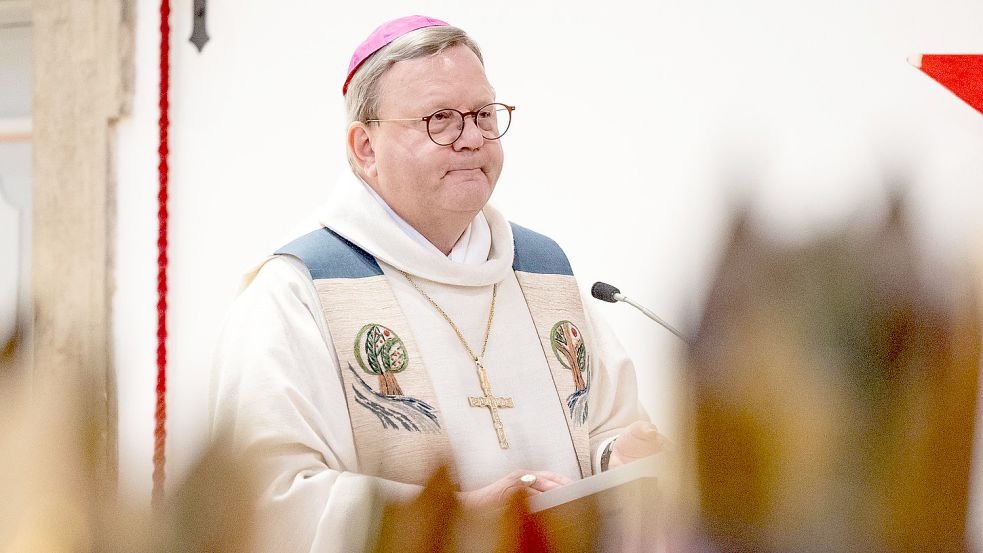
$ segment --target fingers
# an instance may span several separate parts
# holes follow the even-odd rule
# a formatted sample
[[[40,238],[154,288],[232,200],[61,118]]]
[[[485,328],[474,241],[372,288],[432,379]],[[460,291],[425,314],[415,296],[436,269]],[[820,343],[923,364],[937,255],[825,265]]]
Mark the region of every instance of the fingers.
[[[528,486],[529,489],[539,492],[544,492],[561,486],[562,484],[553,480],[541,476],[537,474],[537,480]]]
[[[504,502],[509,497],[516,493],[521,494],[527,497],[541,493],[539,486],[538,480],[531,485],[527,485],[520,481],[521,476],[527,473],[521,473],[514,476],[511,474],[507,476],[499,483],[501,491],[499,495],[500,501]]]
[[[538,481],[543,479],[554,482],[560,485],[565,485],[573,482],[570,478],[558,473],[547,471],[517,470],[510,473],[509,476],[517,478],[517,479],[526,474],[530,474],[536,476]]]
[[[545,492],[570,483],[573,480],[563,475],[548,471],[528,471],[518,470],[512,472],[503,479],[510,481],[508,485],[509,491],[514,491],[519,488],[529,495],[533,495],[537,493]],[[527,484],[522,482],[522,478],[527,475],[536,477],[531,483]]]
[[[547,471],[533,471],[535,472],[529,472],[537,477],[536,481],[530,487],[542,492],[550,490],[571,483],[571,479],[563,475]]]
[[[548,471],[515,470],[496,481],[479,489],[462,493],[461,498],[467,508],[499,507],[505,504],[510,497],[517,493],[522,494],[527,497],[551,490],[572,482],[570,478],[560,474]],[[522,481],[523,476],[535,477]]]

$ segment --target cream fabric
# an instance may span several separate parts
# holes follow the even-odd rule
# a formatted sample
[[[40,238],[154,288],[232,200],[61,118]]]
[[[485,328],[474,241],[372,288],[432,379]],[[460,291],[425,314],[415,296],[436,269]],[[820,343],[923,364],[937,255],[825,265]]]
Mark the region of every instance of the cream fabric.
[[[411,327],[393,295],[386,276],[382,275],[363,278],[346,278],[319,280],[314,281],[329,331],[333,337],[343,382],[360,472],[398,481],[423,485],[441,465],[451,464],[449,437],[445,430],[447,424],[433,391],[433,385]],[[363,372],[364,350],[354,344],[365,325],[381,325],[399,338],[403,345],[404,370],[395,374],[388,383],[402,387],[400,392],[428,405],[434,411],[435,421],[413,409],[406,409],[398,400],[388,405],[386,400],[371,394],[382,389],[380,377]],[[374,411],[359,403],[359,393],[363,402],[369,402],[381,409],[393,409],[408,416],[420,430],[414,431],[384,427],[379,417]]]
[[[564,400],[577,390],[572,371],[562,365],[559,356],[552,351],[550,332],[554,325],[563,321],[571,322],[582,333],[587,327],[583,312],[582,303],[574,277],[570,276],[537,274],[533,273],[517,272],[516,277],[521,287],[546,357],[547,366],[551,373],[560,398]],[[564,419],[568,426],[568,431],[574,441],[582,474],[588,476],[592,474],[592,468],[589,438],[590,428],[575,416],[568,416]],[[590,366],[593,359],[592,350],[588,344],[588,365],[586,374],[579,374],[586,382],[588,391],[593,381]],[[588,404],[597,399],[589,392],[587,396]],[[573,361],[567,364],[573,367]],[[592,406],[588,406],[589,413]]]
[[[514,469],[551,470],[575,479],[581,476],[565,418],[539,338],[511,267],[513,251],[510,225],[498,211],[488,205],[483,212],[490,240],[476,239],[474,222],[463,259],[480,261],[460,263],[424,246],[403,230],[365,185],[352,176],[341,179],[318,220],[376,257],[415,336],[419,353],[425,360],[445,422],[461,487],[465,492],[492,483]],[[384,500],[405,500],[419,488],[367,475],[356,457],[349,416],[336,357],[309,272],[297,259],[275,256],[262,266],[231,308],[217,350],[211,392],[214,431],[228,429],[240,447],[261,455],[264,494],[261,506],[261,550],[294,551],[360,551],[369,522],[368,490],[375,487]],[[589,424],[591,452],[631,422],[646,417],[638,402],[632,365],[610,330],[588,311],[583,330],[592,360]],[[481,348],[492,284],[499,281],[496,316],[485,361],[494,395],[513,397],[516,407],[499,411],[512,448],[500,449],[487,409],[469,408],[466,396],[481,394],[476,373],[451,327],[395,269],[407,270],[455,321],[472,347]]]

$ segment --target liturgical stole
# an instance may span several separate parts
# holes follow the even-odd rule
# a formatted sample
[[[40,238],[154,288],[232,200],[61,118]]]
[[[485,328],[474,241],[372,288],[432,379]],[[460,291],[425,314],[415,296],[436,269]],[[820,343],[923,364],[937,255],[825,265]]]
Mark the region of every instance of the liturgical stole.
[[[338,358],[361,472],[388,479],[422,485],[451,452],[443,416],[415,338],[375,257],[326,227],[294,240],[276,252],[300,258],[310,272]],[[561,403],[581,472],[584,477],[591,475],[587,400],[591,382],[591,359],[582,330],[587,327],[581,297],[566,255],[552,239],[512,223],[514,242],[514,271],[535,326]]]

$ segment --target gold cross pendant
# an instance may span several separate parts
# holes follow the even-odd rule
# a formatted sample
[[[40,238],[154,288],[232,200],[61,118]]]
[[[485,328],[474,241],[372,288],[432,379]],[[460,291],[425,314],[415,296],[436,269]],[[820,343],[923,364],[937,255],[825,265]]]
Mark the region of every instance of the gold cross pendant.
[[[485,369],[477,359],[475,362],[483,395],[478,397],[469,396],[468,399],[470,407],[488,408],[490,412],[499,442],[501,449],[508,449],[509,445],[504,431],[504,427],[498,413],[498,409],[503,408],[510,408],[514,407],[512,398],[508,397],[495,397],[492,393],[490,384],[487,377],[487,373]]]

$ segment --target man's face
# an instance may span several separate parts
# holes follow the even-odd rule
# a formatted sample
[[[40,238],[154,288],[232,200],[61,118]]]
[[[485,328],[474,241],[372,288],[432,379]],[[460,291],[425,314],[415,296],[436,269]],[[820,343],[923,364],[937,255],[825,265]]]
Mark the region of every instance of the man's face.
[[[375,188],[392,208],[409,222],[418,224],[456,213],[477,213],[489,199],[502,169],[503,153],[500,141],[483,139],[472,117],[467,117],[462,137],[450,146],[438,146],[428,136],[426,123],[422,121],[386,122],[370,125],[369,130],[375,155]],[[381,97],[379,119],[423,117],[443,108],[453,108],[463,112],[473,111],[494,101],[494,92],[476,55],[465,45],[450,48],[435,56],[397,62],[383,75],[380,82]]]

